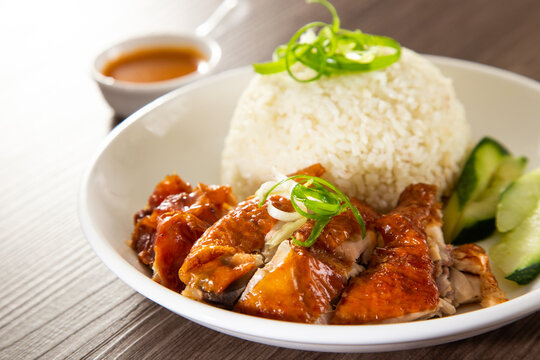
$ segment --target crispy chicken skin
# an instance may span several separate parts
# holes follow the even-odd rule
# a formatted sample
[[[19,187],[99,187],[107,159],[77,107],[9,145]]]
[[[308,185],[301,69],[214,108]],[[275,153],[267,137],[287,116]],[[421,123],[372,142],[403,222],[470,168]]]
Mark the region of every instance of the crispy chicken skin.
[[[175,175],[168,175],[161,181],[157,184],[153,192],[148,200],[148,208],[152,210],[159,206],[167,196],[176,194],[187,193],[191,193],[193,190],[190,184],[181,179],[178,175],[174,174]]]
[[[263,269],[259,269],[250,281],[234,309],[239,312],[273,319],[307,323],[326,323],[333,305],[346,285],[350,274],[354,271],[357,258],[365,251],[374,247],[375,243],[374,225],[378,214],[368,206],[353,200],[360,212],[366,224],[366,236],[362,238],[361,228],[350,210],[334,217],[326,226],[315,244],[309,248],[297,246],[288,240],[281,243],[273,258]],[[313,227],[313,221],[309,221],[292,235],[298,240],[305,241],[309,236]]]
[[[177,175],[168,175],[157,185],[149,198],[147,206],[135,214],[134,218],[135,228],[131,238],[131,246],[137,251],[140,261],[148,265],[152,265],[154,260],[154,246],[156,230],[161,215],[170,212],[186,212],[196,216],[210,226],[237,204],[236,198],[229,186],[220,186],[199,184],[194,189]]]
[[[415,184],[407,187],[401,195],[397,207],[388,214],[380,217],[377,222],[377,229],[383,239],[384,247],[375,249],[369,268],[351,280],[349,286],[344,292],[332,319],[332,324],[356,324],[390,322],[407,321],[431,316],[439,310],[439,291],[436,283],[434,263],[430,257],[425,227],[432,222],[440,222],[440,205],[436,200],[436,187],[424,184]]]
[[[199,184],[193,188],[176,175],[168,175],[158,184],[149,199],[146,208],[136,213],[134,218],[135,227],[131,240],[131,245],[137,251],[140,261],[152,267],[154,275],[154,280],[175,291],[181,291],[184,287],[178,277],[178,270],[195,241],[202,235],[204,231],[231,209],[236,203],[236,199],[230,187]]]
[[[181,294],[191,298],[208,301],[227,306],[231,306],[241,293],[254,272],[263,264],[264,257],[261,253],[264,248],[266,236],[278,221],[267,212],[268,201],[281,211],[294,212],[290,200],[280,196],[273,195],[268,198],[266,203],[259,207],[259,199],[253,197],[246,200],[217,222],[195,243],[178,273],[179,278],[187,287]],[[325,170],[321,164],[314,164],[306,168],[299,170],[292,175],[304,175],[319,176],[323,174]]]
[[[303,247],[294,246],[288,241],[282,242],[272,260],[265,268],[258,271],[251,280],[256,282],[253,286],[249,285],[233,310],[243,313],[273,319],[307,323],[313,323],[331,307],[331,301],[337,297],[346,284],[347,279],[346,274],[337,263],[333,265],[333,261],[324,261],[325,253],[315,254]]]
[[[195,241],[202,235],[209,225],[205,222],[194,215],[184,212],[169,212],[161,216],[158,222],[156,233],[154,249],[155,255],[155,259],[153,263],[153,280],[177,292],[183,290],[184,285],[178,277],[178,270],[186,257]]]
[[[221,294],[233,283],[253,271],[262,264],[262,257],[259,253],[264,247],[266,235],[278,221],[268,214],[266,202],[262,207],[258,207],[259,199],[251,198],[243,202],[213,225],[205,234],[196,241],[179,272],[179,276],[189,289],[182,294],[201,300],[203,293]],[[278,208],[292,211],[292,207],[287,199],[280,196],[274,195],[268,199]]]
[[[154,260],[154,252],[155,232],[157,225],[157,215],[152,216],[154,211],[167,196],[175,194],[192,192],[192,187],[181,179],[178,175],[166,175],[156,186],[153,192],[148,199],[147,206],[134,214],[134,222],[135,228],[131,238],[131,245],[137,253],[140,261],[147,265],[152,265]]]

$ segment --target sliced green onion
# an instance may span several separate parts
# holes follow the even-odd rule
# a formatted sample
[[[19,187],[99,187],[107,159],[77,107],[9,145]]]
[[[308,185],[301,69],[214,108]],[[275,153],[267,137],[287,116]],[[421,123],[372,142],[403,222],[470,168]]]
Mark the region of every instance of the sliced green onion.
[[[329,182],[318,177],[305,175],[294,175],[277,183],[266,192],[258,204],[261,208],[273,190],[286,181],[297,180],[297,184],[292,188],[290,197],[292,205],[296,212],[308,219],[316,220],[310,235],[306,241],[300,241],[293,238],[294,245],[308,247],[314,244],[324,228],[333,217],[342,213],[350,209],[361,228],[363,236],[365,236],[365,224],[357,208],[351,204],[349,198]]]
[[[316,221],[314,225],[310,235],[307,240],[303,241],[301,241],[293,237],[293,243],[298,246],[309,247],[313,245],[317,240],[319,236],[322,232],[324,228],[328,223],[331,219],[331,217],[325,217],[327,218],[322,218]]]
[[[316,80],[323,76],[329,76],[349,72],[363,72],[377,70],[388,66],[399,60],[401,53],[401,47],[397,41],[388,37],[366,34],[359,30],[351,31],[340,28],[340,20],[334,7],[326,0],[307,0],[307,3],[318,3],[326,7],[332,15],[332,24],[321,22],[312,22],[301,27],[291,38],[287,44],[278,46],[273,54],[273,62],[253,64],[254,69],[258,74],[267,75],[287,71],[292,78],[300,82],[308,82]],[[316,72],[312,77],[300,78],[293,72],[292,67],[297,61]],[[315,33],[318,28],[319,32]]]

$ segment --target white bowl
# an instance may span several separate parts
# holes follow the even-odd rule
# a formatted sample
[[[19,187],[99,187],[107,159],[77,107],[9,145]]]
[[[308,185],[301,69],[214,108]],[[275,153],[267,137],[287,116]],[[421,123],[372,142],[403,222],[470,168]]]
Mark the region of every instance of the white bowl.
[[[79,203],[80,218],[84,232],[95,251],[105,264],[122,280],[144,296],[180,315],[209,328],[238,337],[267,344],[306,350],[345,352],[365,352],[397,350],[433,345],[465,338],[500,327],[540,309],[540,279],[525,287],[518,287],[498,276],[501,285],[511,300],[487,309],[463,308],[460,314],[444,318],[396,324],[348,326],[309,325],[270,320],[234,313],[188,299],[152,281],[149,277],[147,269],[138,262],[136,254],[126,243],[133,228],[132,215],[145,204],[156,183],[165,175],[175,172],[190,182],[218,183],[221,151],[237,99],[253,75],[251,68],[244,68],[215,76],[187,86],[163,97],[130,117],[112,131],[98,150],[85,174],[81,189]],[[436,57],[430,57],[445,73],[453,78],[458,96],[464,103],[475,137],[490,135],[500,140],[517,154],[526,154],[529,158],[529,168],[540,166],[540,85],[535,81],[498,69],[463,61]],[[486,248],[491,244],[487,241],[480,244]]]
[[[92,70],[92,76],[97,83],[105,99],[119,117],[126,117],[160,96],[211,73],[221,58],[221,49],[217,42],[211,38],[192,34],[156,34],[130,39],[117,44],[109,48],[98,55],[94,62]],[[161,45],[169,45],[193,47],[201,52],[207,60],[202,67],[195,72],[169,80],[146,83],[137,83],[117,80],[101,73],[107,62],[123,54],[137,49]]]

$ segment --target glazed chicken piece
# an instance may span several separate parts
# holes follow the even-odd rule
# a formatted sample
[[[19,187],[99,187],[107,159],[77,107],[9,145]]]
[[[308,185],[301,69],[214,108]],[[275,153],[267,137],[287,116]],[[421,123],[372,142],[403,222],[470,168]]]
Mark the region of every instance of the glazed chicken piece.
[[[299,170],[294,173],[287,175],[289,176],[300,175],[304,175],[320,177],[326,172],[326,170],[320,163],[316,163],[304,168]]]
[[[267,235],[274,229],[280,226],[280,222],[269,214],[267,208],[269,203],[281,211],[290,212],[294,211],[289,200],[281,196],[273,195],[259,208],[260,199],[252,197],[242,202],[233,210],[213,225],[193,246],[178,274],[181,280],[186,286],[182,295],[201,301],[205,301],[226,307],[231,307],[241,294],[249,280],[256,270],[264,264],[264,258],[263,251],[265,247]],[[314,164],[293,174],[319,176],[323,174],[325,170],[320,164]]]
[[[170,195],[182,193],[191,193],[192,187],[181,179],[178,175],[167,175],[164,179],[157,184],[153,192],[148,199],[147,206],[143,209],[134,214],[134,222],[135,228],[131,238],[131,245],[137,253],[140,261],[147,265],[152,265],[154,260],[154,252],[155,232],[157,225],[157,215],[151,216],[157,206],[158,207],[165,198]]]
[[[375,245],[376,239],[374,225],[378,215],[373,209],[354,200],[353,204],[357,207],[366,224],[366,235],[362,238],[362,230],[350,210],[334,217],[326,226],[315,244],[309,248],[294,245],[290,240],[283,241],[269,263],[252,277],[234,310],[242,313],[274,319],[307,323],[327,323],[334,304],[345,287],[350,276],[361,270],[355,261],[363,254],[367,256]],[[310,235],[314,222],[309,221],[292,235],[300,241],[305,241]]]
[[[376,226],[385,246],[375,249],[368,269],[352,279],[349,285],[343,294],[332,319],[332,324],[356,324],[400,322],[432,317],[440,313],[440,296],[436,278],[436,267],[430,256],[430,249],[426,228],[430,225],[441,228],[440,205],[436,200],[436,187],[429,185],[418,184],[408,186],[401,195],[397,207],[388,214],[380,217]]]
[[[281,243],[273,258],[263,269],[259,269],[251,279],[234,309],[238,312],[273,319],[307,323],[317,323],[325,321],[325,315],[331,308],[332,301],[337,298],[347,283],[347,275],[343,265],[324,252],[318,253],[303,247],[294,245],[287,239]]]
[[[139,259],[144,263],[152,267],[154,280],[175,291],[180,291],[185,287],[178,277],[178,271],[190,249],[203,232],[232,208],[236,203],[236,199],[229,186],[210,186],[199,183],[195,189],[175,175],[170,175],[159,183],[150,197],[146,208],[138,212],[135,216],[135,229],[132,235],[132,246],[138,253]]]
[[[156,232],[154,248],[155,258],[152,268],[153,272],[153,280],[176,292],[182,291],[184,287],[178,276],[178,271],[194,243],[204,232],[210,225],[196,216],[186,212],[168,212],[159,217]]]
[[[256,198],[251,198],[241,203],[234,209],[218,221],[195,243],[180,270],[179,277],[187,286],[182,294],[191,298],[230,305],[238,298],[249,278],[259,266],[263,265],[263,258],[260,253],[265,244],[265,236],[278,221],[269,215],[267,210],[268,202],[285,211],[292,211],[290,201],[280,196],[271,196],[262,207],[258,206],[260,200]]]
[[[451,271],[450,279],[455,292],[455,302],[456,306],[469,303],[479,302],[482,307],[489,307],[507,301],[506,295],[498,286],[498,284],[490,269],[488,256],[484,250],[479,246],[475,244],[465,244],[454,249],[454,261]]]

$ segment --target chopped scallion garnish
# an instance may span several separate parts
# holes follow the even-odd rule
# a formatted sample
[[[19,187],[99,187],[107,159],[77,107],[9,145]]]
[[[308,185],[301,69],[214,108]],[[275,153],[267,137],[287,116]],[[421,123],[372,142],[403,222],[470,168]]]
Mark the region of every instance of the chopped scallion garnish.
[[[292,189],[290,197],[292,205],[296,212],[308,219],[316,220],[308,240],[300,241],[293,238],[293,243],[298,246],[310,247],[314,244],[324,228],[333,217],[342,213],[350,209],[361,228],[363,236],[365,236],[365,224],[357,208],[351,204],[349,198],[329,182],[318,177],[305,175],[294,175],[277,183],[267,191],[259,203],[259,208],[263,205],[273,190],[286,181],[296,180],[297,184]]]
[[[256,64],[252,65],[257,73],[264,75],[287,71],[292,78],[300,82],[310,82],[318,79],[323,75],[328,76],[348,72],[362,72],[371,71],[386,67],[399,60],[401,53],[401,47],[398,42],[393,39],[383,36],[372,35],[363,33],[359,30],[351,31],[340,28],[340,20],[334,7],[326,0],[307,0],[308,3],[318,3],[326,7],[332,15],[332,24],[321,22],[313,22],[304,26],[297,31],[286,45],[280,45],[274,52],[272,62]],[[292,67],[297,61],[316,72],[312,77],[300,78],[293,72]],[[314,32],[319,29],[318,33]]]

